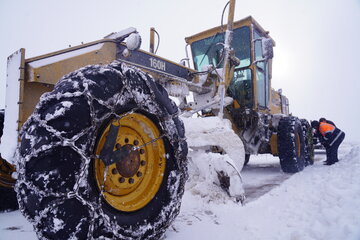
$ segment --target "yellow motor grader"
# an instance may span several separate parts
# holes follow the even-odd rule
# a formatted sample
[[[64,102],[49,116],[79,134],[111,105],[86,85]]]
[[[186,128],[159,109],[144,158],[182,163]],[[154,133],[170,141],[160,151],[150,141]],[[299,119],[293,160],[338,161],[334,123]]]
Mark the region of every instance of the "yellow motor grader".
[[[228,2],[229,13],[227,25],[215,27],[185,39],[191,50],[192,68],[189,58],[179,64],[154,54],[155,30],[151,28],[149,52],[140,49],[141,38],[134,27],[110,34],[103,39],[32,58],[25,58],[25,49],[20,49],[8,58],[6,109],[0,116],[5,117],[0,149],[2,154],[0,169],[1,208],[16,208],[17,202],[22,213],[33,225],[40,239],[159,239],[178,214],[187,176],[187,157],[188,147],[185,135],[186,130],[180,116],[191,116],[196,114],[200,117],[217,116],[231,122],[234,132],[241,140],[245,150],[242,157],[247,162],[251,154],[270,153],[279,157],[282,170],[288,173],[296,173],[312,162],[311,131],[308,122],[289,115],[288,100],[282,93],[271,88],[272,63],[274,42],[266,31],[251,17],[234,22],[235,0]],[[222,187],[230,188],[226,172],[220,172],[219,179]],[[176,97],[177,105],[169,96]],[[15,184],[17,201],[13,189]]]

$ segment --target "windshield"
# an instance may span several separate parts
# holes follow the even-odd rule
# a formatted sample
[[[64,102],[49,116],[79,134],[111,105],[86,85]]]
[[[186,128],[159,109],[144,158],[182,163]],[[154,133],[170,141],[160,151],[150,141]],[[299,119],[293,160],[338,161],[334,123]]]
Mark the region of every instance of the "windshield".
[[[192,43],[191,47],[194,60],[194,66],[197,71],[202,71],[205,66],[212,65],[218,68],[222,68],[223,62],[223,47],[220,43],[224,43],[224,33],[219,33],[214,36],[197,41]],[[232,44],[235,51],[236,57],[240,59],[240,65],[236,68],[241,68],[249,66],[251,61],[250,60],[250,28],[246,26],[239,28],[234,30],[233,40]]]

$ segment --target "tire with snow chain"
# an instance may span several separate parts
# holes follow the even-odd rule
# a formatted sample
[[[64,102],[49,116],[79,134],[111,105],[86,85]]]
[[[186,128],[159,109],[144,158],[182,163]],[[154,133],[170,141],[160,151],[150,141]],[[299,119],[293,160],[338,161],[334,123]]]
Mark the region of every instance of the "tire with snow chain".
[[[9,188],[0,186],[0,212],[7,211],[13,211],[18,209],[18,204],[16,196],[16,194],[13,188]]]
[[[0,109],[0,140],[1,142],[1,138],[3,134],[4,120],[4,110],[2,109]]]
[[[245,157],[244,165],[245,167],[248,163],[250,159],[250,157],[251,155],[247,153],[246,152]]]
[[[313,165],[314,161],[314,148],[313,139],[312,128],[308,121],[306,119],[302,119],[299,121],[301,121],[304,139],[305,149],[305,166],[312,165]]]
[[[159,239],[178,214],[187,176],[187,145],[185,139],[183,122],[177,117],[178,109],[169,98],[166,91],[148,75],[137,69],[116,61],[109,65],[103,66],[89,66],[64,76],[55,86],[53,91],[42,96],[34,112],[24,126],[21,135],[21,144],[19,148],[19,176],[16,186],[21,211],[34,225],[39,238],[44,239]]]
[[[0,212],[5,211],[10,211],[18,209],[18,205],[15,191],[14,190],[13,185],[14,183],[12,178],[11,177],[12,172],[15,171],[14,167],[5,160],[1,158],[1,152],[0,154]],[[3,134],[4,120],[4,110],[0,108],[0,141]]]
[[[303,170],[305,166],[305,142],[301,123],[299,119],[295,117],[284,117],[279,121],[278,132],[278,147],[281,169],[282,167],[283,172],[290,173],[295,173]]]

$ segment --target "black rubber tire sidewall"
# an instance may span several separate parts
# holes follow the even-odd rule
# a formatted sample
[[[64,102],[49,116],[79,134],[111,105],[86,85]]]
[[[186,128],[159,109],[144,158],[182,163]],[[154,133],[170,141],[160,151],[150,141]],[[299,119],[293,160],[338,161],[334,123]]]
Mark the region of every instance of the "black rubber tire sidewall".
[[[10,211],[17,210],[18,208],[18,204],[16,196],[16,191],[15,193],[14,188],[8,188],[0,186],[0,212],[5,211]],[[3,134],[4,123],[4,119],[5,115],[3,110],[1,110],[0,113],[0,145],[1,143],[1,138]],[[1,157],[1,152],[0,154],[0,159]]]
[[[252,154],[247,154],[246,152],[245,157],[244,166],[248,166],[247,165],[249,162],[251,155]]]
[[[0,111],[0,141],[1,143],[1,138],[3,134],[4,122],[4,116],[5,118],[4,113],[3,111]]]
[[[18,204],[17,200],[16,193],[13,188],[9,188],[1,187],[0,185],[0,212],[9,211],[13,211],[18,209]]]
[[[312,165],[313,165],[314,161],[314,148],[313,139],[312,128],[308,121],[306,119],[302,119],[299,121],[301,121],[303,133],[305,140],[305,166]]]
[[[305,145],[303,133],[301,123],[299,119],[295,117],[284,117],[279,121],[278,132],[278,146],[280,162],[281,167],[284,173],[295,173],[303,170],[305,166]],[[300,154],[297,153],[298,149],[296,138],[297,134],[299,136],[300,144]]]

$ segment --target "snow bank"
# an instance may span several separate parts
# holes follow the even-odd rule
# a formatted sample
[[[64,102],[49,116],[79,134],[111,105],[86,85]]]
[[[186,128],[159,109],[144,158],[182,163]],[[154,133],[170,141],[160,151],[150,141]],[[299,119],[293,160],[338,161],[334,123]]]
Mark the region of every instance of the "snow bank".
[[[187,142],[190,148],[196,148],[214,145],[221,146],[233,161],[239,171],[241,171],[244,163],[245,157],[245,152],[243,144],[239,137],[234,132],[232,129],[231,122],[226,119],[221,119],[217,117],[208,117],[204,118],[182,118],[185,125]]]
[[[331,240],[346,239],[360,239],[360,199],[360,145],[343,145],[340,154],[340,162],[332,166],[324,166],[321,161],[299,173],[293,175],[271,191],[258,199],[242,207],[229,201],[225,204],[220,204],[213,201],[205,201],[188,191],[183,202],[183,208],[173,227],[167,234],[168,239],[194,239],[199,238],[214,239],[265,239],[318,240],[327,239]],[[325,160],[324,154],[321,160]]]
[[[330,167],[326,166],[318,165],[308,168],[285,181],[282,185],[261,198],[257,201],[251,203],[239,213],[238,223],[236,225],[243,230],[242,235],[245,239],[359,239],[360,235],[360,216],[358,211],[360,208],[360,202],[358,198],[360,194],[360,147],[356,146],[344,158],[341,162]]]

